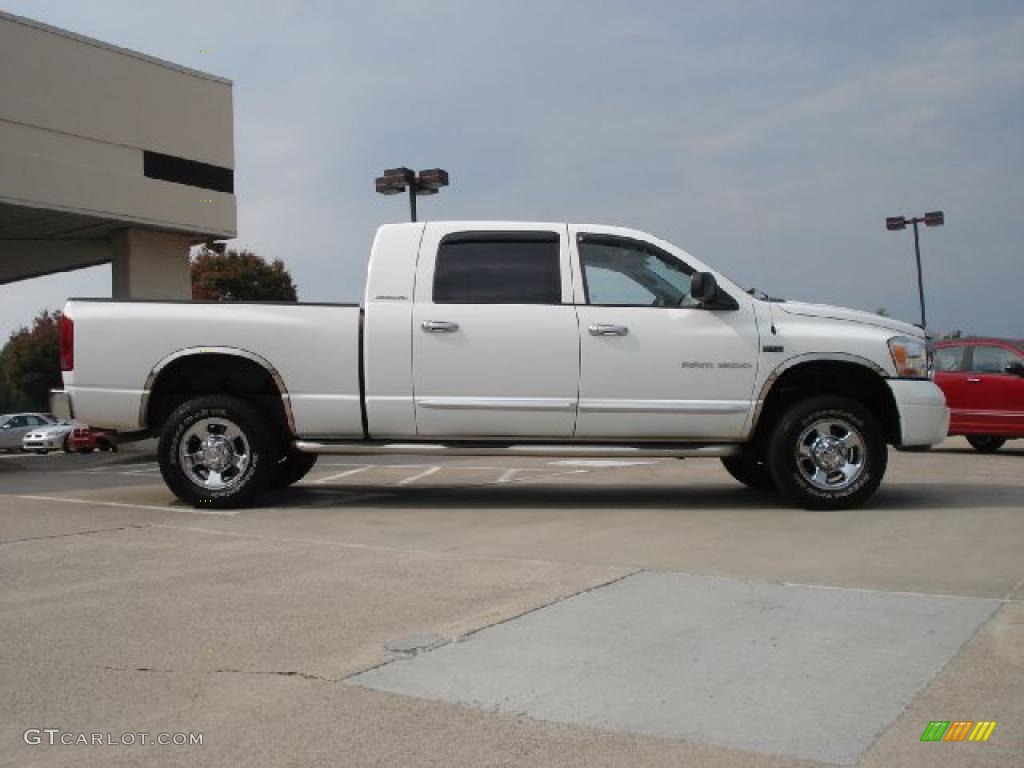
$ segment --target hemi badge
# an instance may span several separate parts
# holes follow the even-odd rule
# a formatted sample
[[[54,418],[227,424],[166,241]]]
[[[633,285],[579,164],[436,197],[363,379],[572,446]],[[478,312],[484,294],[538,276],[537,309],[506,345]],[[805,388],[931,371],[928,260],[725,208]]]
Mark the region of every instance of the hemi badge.
[[[762,347],[764,352],[784,352],[784,347],[780,345],[766,345]]]

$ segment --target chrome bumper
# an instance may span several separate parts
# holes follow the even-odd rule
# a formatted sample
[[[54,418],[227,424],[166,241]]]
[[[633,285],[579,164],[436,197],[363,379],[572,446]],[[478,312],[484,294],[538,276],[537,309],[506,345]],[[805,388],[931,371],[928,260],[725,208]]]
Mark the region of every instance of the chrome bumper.
[[[70,395],[65,390],[50,390],[49,404],[50,412],[60,420],[69,420],[74,418]]]

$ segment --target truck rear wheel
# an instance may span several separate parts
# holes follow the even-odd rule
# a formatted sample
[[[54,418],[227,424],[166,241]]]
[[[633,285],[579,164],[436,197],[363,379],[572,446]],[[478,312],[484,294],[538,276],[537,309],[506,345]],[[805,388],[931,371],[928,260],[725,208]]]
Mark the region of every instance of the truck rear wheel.
[[[270,484],[272,488],[285,488],[297,482],[307,475],[316,463],[318,458],[316,454],[305,453],[291,448],[280,460],[276,468],[274,477]]]
[[[819,396],[796,403],[780,419],[773,429],[767,456],[769,469],[778,489],[792,502],[806,509],[833,510],[852,508],[861,504],[874,494],[882,480],[887,466],[887,446],[881,426],[866,408],[854,400],[837,396]]]
[[[196,398],[181,405],[167,419],[159,443],[158,454],[161,473],[166,483],[179,499],[197,508],[230,508],[248,504],[268,487],[273,479],[280,455],[277,439],[269,423],[252,405],[238,398],[216,395]]]
[[[728,473],[736,480],[752,489],[759,490],[775,490],[775,484],[763,456],[758,453],[746,449],[737,456],[724,457],[720,460]]]

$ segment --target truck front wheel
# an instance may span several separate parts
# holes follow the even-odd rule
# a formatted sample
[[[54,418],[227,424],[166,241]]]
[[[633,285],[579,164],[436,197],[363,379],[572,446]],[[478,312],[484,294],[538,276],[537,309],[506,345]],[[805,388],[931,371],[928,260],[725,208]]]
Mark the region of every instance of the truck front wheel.
[[[158,454],[161,473],[166,483],[179,499],[197,508],[230,508],[247,504],[266,489],[273,479],[280,454],[276,437],[269,423],[252,405],[238,398],[215,395],[201,397],[188,401],[175,410],[166,421],[159,444]]]
[[[877,489],[884,475],[887,464],[887,446],[882,428],[872,414],[857,401],[837,396],[818,396],[796,403],[779,419],[772,432],[767,456],[769,469],[778,489],[792,502],[806,509],[831,510],[853,508],[867,500]]]

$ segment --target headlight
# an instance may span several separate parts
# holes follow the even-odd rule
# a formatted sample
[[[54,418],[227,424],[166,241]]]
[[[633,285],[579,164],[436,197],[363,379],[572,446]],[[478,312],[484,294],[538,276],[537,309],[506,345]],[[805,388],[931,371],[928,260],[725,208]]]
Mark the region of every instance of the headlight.
[[[923,340],[901,336],[890,338],[888,343],[893,362],[897,372],[897,376],[903,378],[927,378],[929,374],[929,363],[927,346]]]

